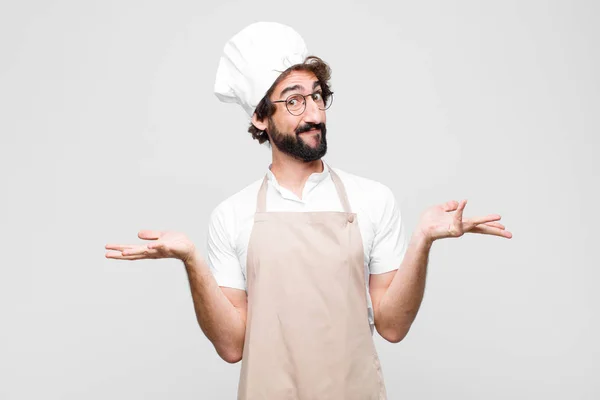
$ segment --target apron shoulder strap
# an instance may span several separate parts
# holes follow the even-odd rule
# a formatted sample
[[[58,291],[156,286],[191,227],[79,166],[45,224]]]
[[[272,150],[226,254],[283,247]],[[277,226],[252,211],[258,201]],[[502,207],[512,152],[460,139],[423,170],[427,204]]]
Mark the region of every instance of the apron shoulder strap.
[[[257,213],[261,213],[266,212],[266,199],[268,180],[267,175],[265,175],[257,196],[257,204],[256,211]]]
[[[328,167],[339,198],[344,210],[344,212],[348,213],[352,213],[345,187],[337,173],[327,164]]]

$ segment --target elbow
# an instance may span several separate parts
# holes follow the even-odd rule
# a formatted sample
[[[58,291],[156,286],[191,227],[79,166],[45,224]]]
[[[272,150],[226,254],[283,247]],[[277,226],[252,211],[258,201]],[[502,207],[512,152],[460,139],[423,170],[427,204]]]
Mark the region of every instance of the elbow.
[[[240,353],[238,354],[231,354],[227,356],[221,358],[225,361],[228,363],[233,364],[240,362],[242,358],[242,354]]]
[[[243,352],[241,351],[230,349],[232,350],[225,350],[217,351],[217,352],[222,359],[228,363],[233,364],[237,363],[237,362],[241,361]]]
[[[228,363],[233,364],[237,363],[237,362],[241,361],[243,354],[243,344],[241,345],[221,345],[219,346],[215,345],[215,349],[220,357],[221,358]]]
[[[405,328],[391,327],[390,328],[378,330],[379,334],[387,341],[391,343],[398,343],[402,341],[407,335],[410,327]]]
[[[407,334],[396,333],[398,332],[395,332],[387,334],[384,336],[382,335],[384,339],[391,343],[398,343],[402,341],[406,335]]]

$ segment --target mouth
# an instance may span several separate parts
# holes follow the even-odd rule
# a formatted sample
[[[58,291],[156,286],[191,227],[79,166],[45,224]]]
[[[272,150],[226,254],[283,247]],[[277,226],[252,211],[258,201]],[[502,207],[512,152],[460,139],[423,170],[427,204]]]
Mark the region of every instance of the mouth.
[[[313,129],[306,131],[298,133],[298,135],[307,135],[319,133],[321,132],[321,130],[317,128],[313,128]]]

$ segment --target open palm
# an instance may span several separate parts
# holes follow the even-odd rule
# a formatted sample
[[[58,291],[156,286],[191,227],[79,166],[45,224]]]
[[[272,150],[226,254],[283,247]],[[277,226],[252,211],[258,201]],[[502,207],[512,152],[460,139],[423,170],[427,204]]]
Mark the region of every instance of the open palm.
[[[186,261],[192,255],[195,250],[194,244],[189,240],[185,234],[179,232],[167,231],[142,230],[137,234],[140,239],[150,240],[152,242],[134,245],[114,244],[108,244],[104,247],[109,250],[105,255],[106,258],[125,260],[152,259],[165,258],[174,258]]]
[[[468,232],[498,236],[508,238],[512,238],[512,233],[506,230],[505,226],[496,221],[500,220],[502,216],[495,214],[491,214],[483,217],[463,218],[463,212],[468,200],[462,200],[460,203],[454,200],[446,203],[428,208],[422,215],[420,220],[419,227],[425,236],[432,240],[450,237],[459,237]]]

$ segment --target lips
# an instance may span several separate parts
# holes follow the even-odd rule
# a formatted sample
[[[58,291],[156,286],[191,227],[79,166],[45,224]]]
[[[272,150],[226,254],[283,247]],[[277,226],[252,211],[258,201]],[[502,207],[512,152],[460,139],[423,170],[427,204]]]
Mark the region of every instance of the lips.
[[[319,129],[312,129],[307,131],[301,132],[300,131],[299,135],[304,134],[319,133],[322,131]]]

